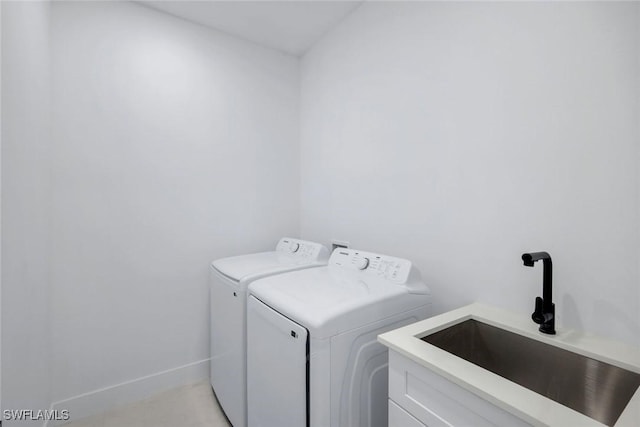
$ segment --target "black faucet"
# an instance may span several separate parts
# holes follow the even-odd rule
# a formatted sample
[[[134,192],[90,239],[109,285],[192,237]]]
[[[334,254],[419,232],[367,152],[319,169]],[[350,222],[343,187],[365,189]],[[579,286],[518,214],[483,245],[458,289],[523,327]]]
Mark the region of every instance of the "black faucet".
[[[537,252],[533,253],[526,253],[521,256],[525,266],[533,267],[535,262],[539,260],[543,260],[543,297],[536,297],[535,305],[535,309],[532,315],[532,319],[535,323],[540,324],[539,331],[548,334],[555,334],[555,305],[552,301],[552,263],[551,256],[546,252]]]

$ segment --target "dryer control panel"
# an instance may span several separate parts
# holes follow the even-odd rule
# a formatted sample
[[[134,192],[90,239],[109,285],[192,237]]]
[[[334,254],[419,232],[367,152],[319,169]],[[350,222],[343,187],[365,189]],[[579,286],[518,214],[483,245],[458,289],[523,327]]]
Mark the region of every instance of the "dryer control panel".
[[[309,261],[326,259],[328,255],[328,249],[320,243],[285,237],[280,239],[276,247],[276,252],[282,253],[289,256],[302,260]]]
[[[406,284],[412,269],[412,263],[405,259],[397,258],[358,250],[342,248],[338,248],[333,251],[328,265],[354,271],[369,277],[378,277],[392,282],[398,284]]]

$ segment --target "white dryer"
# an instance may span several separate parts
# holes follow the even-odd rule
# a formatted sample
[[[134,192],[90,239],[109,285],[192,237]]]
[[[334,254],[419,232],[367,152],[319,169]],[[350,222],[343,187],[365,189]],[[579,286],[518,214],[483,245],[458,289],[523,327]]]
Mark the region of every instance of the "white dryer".
[[[324,427],[387,426],[388,390],[388,358],[386,348],[377,342],[377,334],[429,317],[431,301],[429,289],[420,278],[419,273],[408,260],[349,249],[335,249],[326,267],[288,273],[258,280],[250,284],[247,311],[247,352],[248,421],[250,427]]]
[[[248,285],[256,279],[285,272],[326,265],[329,253],[326,247],[318,243],[289,238],[281,238],[274,251],[230,257],[216,260],[210,266],[211,335],[211,348],[210,381],[219,402],[226,415],[234,427],[243,427],[247,426],[246,415],[246,302]]]

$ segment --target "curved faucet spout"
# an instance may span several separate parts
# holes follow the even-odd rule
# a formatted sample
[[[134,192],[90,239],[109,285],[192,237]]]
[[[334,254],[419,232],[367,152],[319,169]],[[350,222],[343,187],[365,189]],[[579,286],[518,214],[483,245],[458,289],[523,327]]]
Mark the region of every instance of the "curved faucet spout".
[[[525,266],[533,267],[534,263],[539,260],[547,260],[551,263],[551,257],[548,253],[543,251],[543,252],[526,253],[522,255],[522,259],[524,263]]]

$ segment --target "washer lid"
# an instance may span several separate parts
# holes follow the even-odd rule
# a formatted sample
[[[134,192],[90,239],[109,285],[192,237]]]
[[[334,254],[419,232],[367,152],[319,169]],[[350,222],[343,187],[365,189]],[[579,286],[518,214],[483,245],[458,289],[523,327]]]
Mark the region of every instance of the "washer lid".
[[[263,252],[219,259],[213,262],[212,266],[222,274],[236,281],[247,280],[252,280],[258,277],[319,265],[326,265],[329,251],[322,245],[318,243],[289,238],[280,239],[275,251]]]
[[[330,261],[330,266],[296,271],[255,281],[249,287],[250,294],[280,313],[308,329],[313,338],[322,339],[400,313],[425,305],[431,300],[428,293],[411,293],[403,283],[397,283],[375,275],[362,273],[337,266]]]

